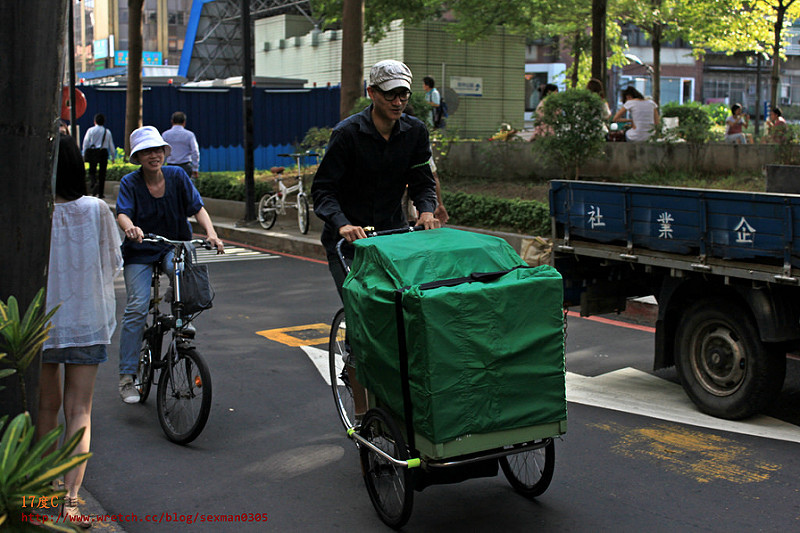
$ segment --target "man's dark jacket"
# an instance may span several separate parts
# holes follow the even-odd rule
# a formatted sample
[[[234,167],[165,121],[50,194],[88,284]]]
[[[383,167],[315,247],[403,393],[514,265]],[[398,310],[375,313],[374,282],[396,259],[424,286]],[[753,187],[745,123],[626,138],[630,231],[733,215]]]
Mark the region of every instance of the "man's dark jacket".
[[[327,150],[314,179],[311,191],[316,215],[325,221],[321,240],[329,256],[335,255],[335,244],[340,238],[338,230],[342,225],[372,226],[379,230],[400,228],[408,223],[401,203],[404,190],[408,186],[409,195],[419,212],[434,212],[436,205],[435,182],[429,164],[431,154],[428,130],[420,120],[405,114],[396,123],[388,141],[382,137],[373,124],[370,107],[347,118],[334,128]]]

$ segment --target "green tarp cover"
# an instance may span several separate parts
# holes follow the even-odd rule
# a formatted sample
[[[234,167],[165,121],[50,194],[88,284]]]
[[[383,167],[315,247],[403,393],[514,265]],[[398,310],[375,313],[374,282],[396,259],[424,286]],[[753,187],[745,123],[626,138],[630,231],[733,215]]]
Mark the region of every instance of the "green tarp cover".
[[[403,414],[394,298],[396,289],[407,287],[403,294],[404,319],[409,360],[409,378],[415,431],[434,443],[445,443],[467,434],[480,434],[566,420],[566,409],[561,276],[551,267],[517,268],[493,281],[461,283],[455,286],[423,290],[418,285],[480,273],[510,270],[526,264],[503,239],[446,228],[356,241],[355,259],[343,289],[349,341],[355,355],[358,379],[398,416]]]

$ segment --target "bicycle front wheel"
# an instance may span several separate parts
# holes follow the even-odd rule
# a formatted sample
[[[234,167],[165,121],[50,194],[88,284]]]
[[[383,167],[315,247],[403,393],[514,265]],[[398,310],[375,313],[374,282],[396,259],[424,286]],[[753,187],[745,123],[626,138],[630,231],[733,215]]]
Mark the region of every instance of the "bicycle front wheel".
[[[277,196],[275,195],[270,196],[264,195],[259,202],[257,214],[258,220],[261,225],[264,229],[269,229],[273,227],[277,219]]]
[[[350,376],[355,370],[346,340],[346,329],[344,309],[340,309],[336,314],[332,322],[329,343],[329,362],[330,382],[338,415],[345,428],[349,429],[355,426],[355,406],[352,389],[350,382]]]
[[[307,196],[303,193],[299,193],[297,199],[298,221],[299,228],[302,234],[307,234],[309,230],[309,206]]]
[[[363,475],[369,496],[381,520],[387,525],[395,529],[401,528],[410,518],[413,504],[414,474],[410,469],[393,463],[367,446],[361,446],[360,457]],[[387,455],[397,460],[408,460],[409,456],[407,448],[398,425],[387,412],[379,408],[369,409],[364,418],[364,423],[359,432],[362,437]]]
[[[157,392],[157,406],[159,421],[167,437],[173,442],[180,444],[186,444],[194,440],[202,431],[207,422],[211,407],[212,385],[210,372],[205,362],[194,348],[179,348],[172,358],[168,358],[169,364],[161,372]]]

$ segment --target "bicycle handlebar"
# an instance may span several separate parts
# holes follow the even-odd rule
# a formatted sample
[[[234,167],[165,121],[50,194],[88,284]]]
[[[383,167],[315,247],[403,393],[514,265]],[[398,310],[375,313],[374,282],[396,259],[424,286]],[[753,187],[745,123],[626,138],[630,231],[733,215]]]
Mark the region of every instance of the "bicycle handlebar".
[[[383,236],[395,234],[406,233],[417,231],[421,231],[425,229],[423,225],[411,226],[387,230],[377,231],[370,227],[364,227],[367,238],[378,236]],[[351,270],[342,251],[342,246],[348,242],[344,237],[337,242],[336,247],[337,255],[342,264],[344,270],[346,274]]]
[[[166,243],[175,246],[180,246],[185,242],[189,242],[195,245],[199,245],[208,250],[214,249],[213,247],[207,239],[193,239],[189,241],[172,240],[156,234],[148,233],[143,236],[143,242]]]

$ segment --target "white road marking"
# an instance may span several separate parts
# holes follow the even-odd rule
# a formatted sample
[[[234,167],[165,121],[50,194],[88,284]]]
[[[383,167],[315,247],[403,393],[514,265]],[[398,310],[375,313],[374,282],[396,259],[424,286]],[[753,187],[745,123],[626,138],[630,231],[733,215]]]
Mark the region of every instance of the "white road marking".
[[[733,421],[721,419],[700,413],[679,385],[642,371],[631,368],[625,368],[595,377],[587,377],[567,372],[567,400],[571,402],[583,404],[706,428],[793,442],[800,442],[800,427],[763,415],[758,415],[742,421]]]
[[[724,420],[700,413],[679,385],[633,368],[626,368],[594,377],[588,377],[569,372],[566,376],[567,400],[571,402],[624,412],[699,427],[792,442],[800,442],[800,427],[763,415],[755,416],[743,421]],[[303,350],[316,367],[326,384],[330,386],[327,350],[302,345]]]
[[[325,350],[309,346],[301,346],[301,349],[304,351],[315,366],[328,386],[330,386],[329,357],[329,352]],[[336,369],[339,371],[342,369]]]
[[[215,262],[224,262],[248,260],[267,259],[278,259],[280,256],[238,246],[226,246],[225,250],[226,254],[218,254],[213,250],[207,250],[201,247],[197,249],[197,253],[198,263],[203,264]]]

